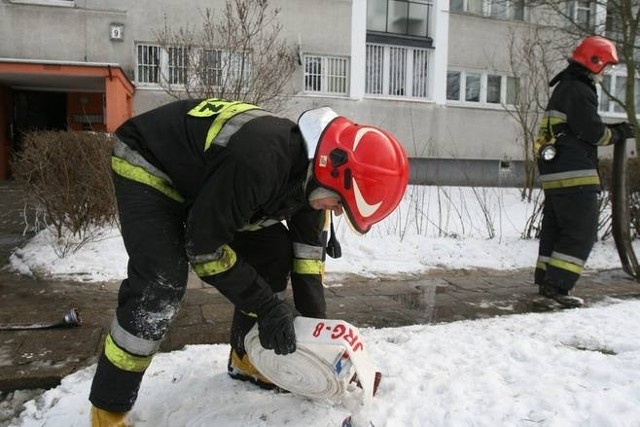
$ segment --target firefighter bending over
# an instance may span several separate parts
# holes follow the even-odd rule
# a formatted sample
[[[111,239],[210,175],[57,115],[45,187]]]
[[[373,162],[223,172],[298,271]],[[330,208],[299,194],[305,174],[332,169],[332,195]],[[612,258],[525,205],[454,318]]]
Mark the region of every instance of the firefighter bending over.
[[[404,149],[392,135],[382,129],[357,124],[326,107],[305,111],[296,123],[247,103],[214,99],[176,101],[130,119],[117,130],[112,162],[122,235],[129,258],[127,278],[121,283],[117,307],[93,381],[90,394],[92,426],[128,426],[127,415],[136,401],[142,378],[176,314],[185,292],[189,267],[206,283],[216,287],[235,307],[230,344],[229,373],[234,379],[249,380],[267,388],[274,386],[251,365],[244,350],[244,336],[257,321],[261,345],[283,356],[296,350],[294,315],[323,318],[326,310],[323,283],[325,253],[332,254],[326,240],[326,222],[331,213],[343,214],[354,231],[363,234],[397,208],[408,183],[408,161]],[[289,276],[291,280],[295,310],[277,295],[286,289]]]

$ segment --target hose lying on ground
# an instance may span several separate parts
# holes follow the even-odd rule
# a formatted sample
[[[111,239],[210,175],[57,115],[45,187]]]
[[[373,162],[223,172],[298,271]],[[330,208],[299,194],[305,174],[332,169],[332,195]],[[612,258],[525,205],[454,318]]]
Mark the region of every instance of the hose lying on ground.
[[[360,388],[362,405],[368,404],[374,396],[376,385],[376,369],[366,350],[364,341],[354,326],[346,322],[339,320],[307,318],[300,316],[294,319],[297,342],[297,350],[293,353],[285,356],[277,355],[271,350],[264,349],[260,344],[257,325],[252,328],[245,338],[245,348],[253,365],[266,377],[276,385],[292,393],[315,399],[329,399],[333,401],[341,401],[347,392],[357,392],[355,384]]]

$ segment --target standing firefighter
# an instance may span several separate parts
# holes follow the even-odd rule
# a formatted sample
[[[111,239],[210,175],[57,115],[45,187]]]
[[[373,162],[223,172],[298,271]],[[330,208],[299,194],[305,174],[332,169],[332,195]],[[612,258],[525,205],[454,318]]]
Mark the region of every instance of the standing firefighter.
[[[404,149],[392,135],[375,127],[358,125],[326,107],[303,112],[297,124],[248,103],[212,99],[176,101],[128,120],[116,132],[117,139],[112,160],[122,234],[129,257],[128,276],[121,284],[117,307],[90,392],[92,426],[127,426],[127,414],[135,403],[143,376],[175,316],[186,289],[189,266],[205,282],[215,287],[235,305],[228,372],[234,379],[249,380],[267,388],[274,386],[252,366],[244,350],[243,338],[257,321],[261,345],[283,356],[297,350],[293,318],[297,313],[279,297],[290,276],[296,310],[303,316],[324,318],[326,309],[322,283],[326,241],[326,221],[332,212],[339,216],[343,211],[352,229],[363,234],[393,211],[400,202],[408,181],[408,161]]]
[[[582,306],[583,300],[570,294],[582,272],[597,236],[598,210],[597,196],[600,190],[600,181],[597,169],[597,146],[621,143],[633,135],[633,128],[627,123],[604,125],[598,113],[596,83],[600,82],[606,66],[618,63],[616,48],[612,42],[600,36],[592,36],[582,40],[569,59],[569,65],[551,80],[550,87],[556,86],[550,98],[534,149],[537,160],[541,183],[545,196],[538,257],[535,272],[535,282],[539,287],[540,294],[569,307]]]

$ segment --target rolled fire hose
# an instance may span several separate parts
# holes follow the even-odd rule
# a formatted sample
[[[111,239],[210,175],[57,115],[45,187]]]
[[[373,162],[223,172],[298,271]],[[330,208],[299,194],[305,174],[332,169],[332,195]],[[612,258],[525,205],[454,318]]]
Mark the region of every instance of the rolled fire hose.
[[[299,316],[294,319],[297,342],[297,351],[288,355],[276,355],[273,350],[266,350],[260,344],[257,326],[256,324],[245,337],[245,348],[253,365],[267,378],[278,386],[292,393],[315,399],[327,399],[337,402],[341,402],[347,393],[360,393],[355,385],[356,381],[361,389],[360,401],[363,406],[368,404],[374,396],[376,384],[376,368],[366,350],[365,344],[356,327],[342,320],[308,318]]]

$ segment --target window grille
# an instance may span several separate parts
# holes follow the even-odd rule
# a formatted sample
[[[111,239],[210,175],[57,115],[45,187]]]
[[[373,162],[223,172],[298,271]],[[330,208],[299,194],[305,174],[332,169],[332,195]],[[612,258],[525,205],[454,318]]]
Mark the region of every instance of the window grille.
[[[199,73],[202,84],[207,87],[217,87],[222,85],[223,79],[222,51],[218,50],[205,49],[201,51],[200,58],[200,68],[198,72]]]
[[[367,44],[366,53],[366,69],[365,94],[370,95],[382,95],[398,97],[428,98],[428,70],[430,50],[426,49],[374,44]]]
[[[383,77],[384,55],[384,47],[380,45],[367,45],[366,52],[366,58],[365,94],[379,95],[383,94]]]
[[[313,56],[308,55],[304,57],[304,91],[309,92],[346,95],[348,91],[348,59],[340,57]]]
[[[189,51],[188,48],[182,47],[170,47],[168,50],[168,73],[167,80],[169,84],[185,84],[186,82],[188,63],[188,55]]]
[[[159,83],[160,54],[160,47],[156,45],[151,45],[139,44],[137,47],[137,72],[136,81],[140,83]]]
[[[203,49],[197,49],[181,46],[174,46],[164,49],[157,45],[147,44],[137,44],[136,49],[137,56],[136,73],[136,83],[153,84],[166,83],[172,85],[203,85],[211,87],[235,86],[239,84],[246,88],[250,82],[252,72],[250,55],[243,54],[238,52],[226,52],[221,50]],[[195,63],[199,67],[193,67]]]

